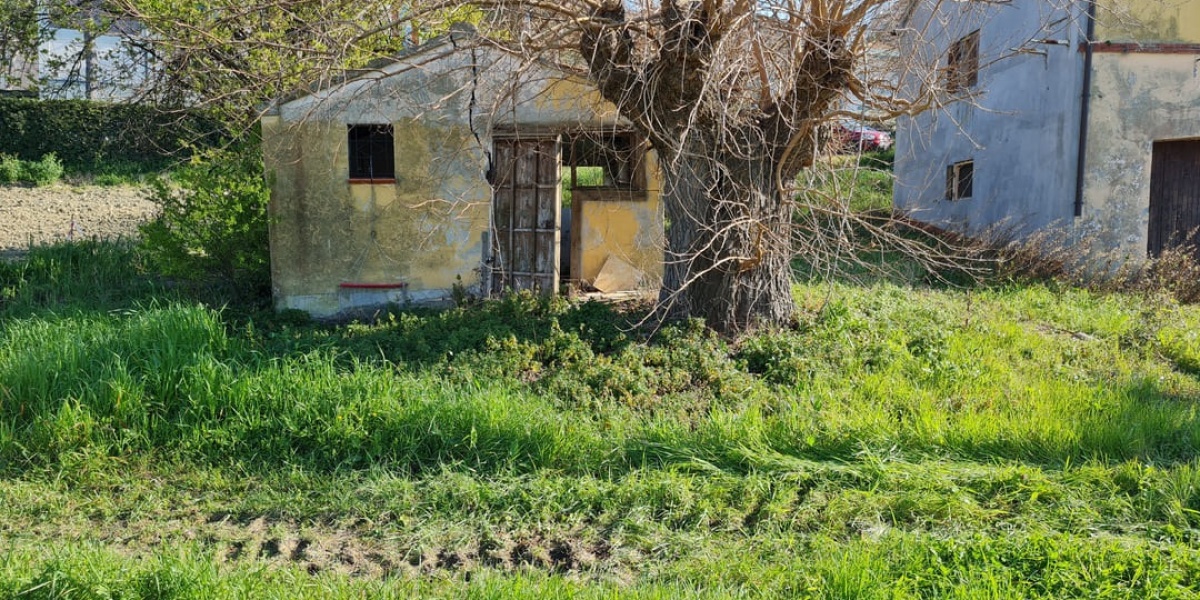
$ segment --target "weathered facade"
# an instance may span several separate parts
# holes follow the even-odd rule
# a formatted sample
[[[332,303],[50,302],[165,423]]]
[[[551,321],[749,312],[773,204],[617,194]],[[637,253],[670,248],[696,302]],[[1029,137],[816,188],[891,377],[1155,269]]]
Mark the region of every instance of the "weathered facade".
[[[474,293],[530,288],[554,291],[563,280],[592,283],[608,262],[624,267],[624,287],[655,286],[661,275],[663,226],[655,155],[626,134],[612,107],[569,77],[540,66],[523,64],[498,52],[471,47],[471,33],[460,31],[430,42],[396,60],[306,96],[280,103],[262,120],[266,169],[272,180],[271,217],[272,276],[277,308],[301,309],[317,316],[332,316],[388,303],[415,304],[445,302],[456,287]],[[563,180],[575,182],[567,224],[561,204]],[[585,186],[578,183],[584,174],[603,178]]]
[[[939,56],[924,57],[942,66],[938,81],[909,81],[909,85],[940,85],[945,101],[938,107],[898,122],[895,207],[916,220],[971,234],[993,231],[1016,236],[1051,227],[1065,231],[1067,241],[1081,242],[1137,260],[1160,251],[1166,240],[1177,240],[1200,224],[1200,65],[1200,0],[1103,0],[1056,3],[1039,0],[1014,0],[1010,3],[932,2],[915,0],[900,31],[922,36]]]

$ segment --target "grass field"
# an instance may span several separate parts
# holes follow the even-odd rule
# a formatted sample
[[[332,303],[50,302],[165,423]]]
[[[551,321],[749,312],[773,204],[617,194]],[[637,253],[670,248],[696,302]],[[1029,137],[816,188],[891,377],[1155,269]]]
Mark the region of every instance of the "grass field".
[[[801,316],[793,330],[728,342],[691,323],[668,327],[649,340],[631,322],[639,316],[606,306],[521,297],[440,312],[395,312],[370,325],[321,326],[142,276],[136,251],[119,245],[83,244],[37,249],[24,262],[0,266],[0,598],[267,598],[458,597],[481,598],[1188,598],[1200,584],[1200,421],[1200,309],[1157,297],[1093,293],[1044,283],[947,289],[883,282],[867,285],[810,281],[794,289]]]

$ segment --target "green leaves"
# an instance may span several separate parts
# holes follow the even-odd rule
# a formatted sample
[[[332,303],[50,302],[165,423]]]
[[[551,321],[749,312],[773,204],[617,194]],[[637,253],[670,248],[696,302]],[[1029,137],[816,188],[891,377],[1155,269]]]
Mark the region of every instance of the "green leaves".
[[[243,143],[234,147],[204,151],[168,179],[159,178],[151,182],[150,199],[160,206],[158,218],[141,227],[144,248],[149,252],[151,262],[165,275],[188,278],[200,278],[211,276],[261,289],[269,285],[269,254],[267,209],[269,187],[261,172],[261,160],[257,144]]]
[[[64,170],[62,163],[53,152],[36,161],[28,160],[22,160],[8,154],[0,154],[0,184],[28,183],[38,186],[45,186],[56,182],[62,177]]]

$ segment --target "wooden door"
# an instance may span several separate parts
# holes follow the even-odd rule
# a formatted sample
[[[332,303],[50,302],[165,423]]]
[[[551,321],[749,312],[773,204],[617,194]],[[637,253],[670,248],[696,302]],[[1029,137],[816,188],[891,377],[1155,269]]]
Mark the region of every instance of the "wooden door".
[[[494,140],[492,291],[533,289],[552,294],[557,289],[559,278],[560,213],[559,148],[557,138],[503,138]]]
[[[1148,238],[1148,250],[1151,257],[1157,256],[1169,247],[1183,243],[1200,241],[1189,237],[1193,230],[1200,226],[1200,140],[1154,142],[1153,147]]]

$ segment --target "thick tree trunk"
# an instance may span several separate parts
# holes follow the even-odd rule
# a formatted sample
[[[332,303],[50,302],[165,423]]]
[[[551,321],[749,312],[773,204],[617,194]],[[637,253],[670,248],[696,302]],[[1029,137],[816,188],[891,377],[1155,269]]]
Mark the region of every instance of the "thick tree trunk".
[[[759,326],[779,326],[789,321],[795,311],[791,291],[791,206],[777,186],[775,175],[791,176],[811,159],[815,143],[814,128],[851,83],[854,55],[848,34],[872,3],[817,3],[807,8],[813,18],[794,25],[804,40],[769,66],[759,42],[769,39],[742,25],[759,22],[752,2],[723,13],[722,3],[664,0],[657,14],[658,32],[640,54],[634,38],[646,30],[629,26],[624,2],[607,1],[594,10],[578,46],[598,89],[656,148],[664,176],[663,203],[668,224],[664,280],[659,309],[669,317],[703,317],[709,327],[731,336]],[[785,75],[781,81],[770,82],[771,72]],[[744,50],[758,59],[739,55]]]
[[[659,298],[668,317],[702,317],[708,326],[724,334],[733,335],[758,327],[785,325],[795,313],[791,289],[790,208],[774,182],[774,165],[767,158],[715,157],[701,153],[692,155],[685,154],[663,164],[665,210],[668,223],[663,287]]]

